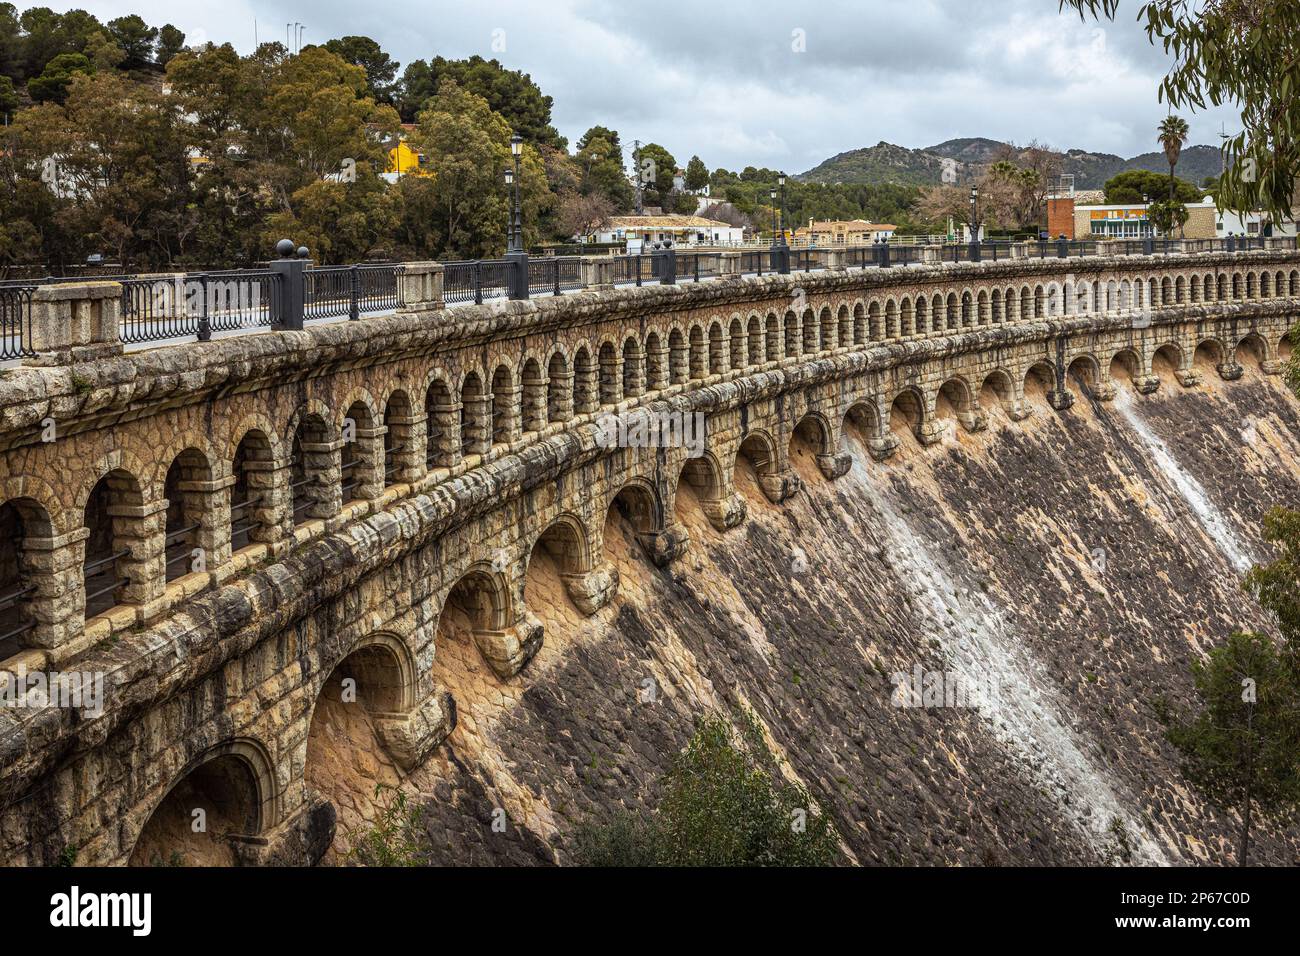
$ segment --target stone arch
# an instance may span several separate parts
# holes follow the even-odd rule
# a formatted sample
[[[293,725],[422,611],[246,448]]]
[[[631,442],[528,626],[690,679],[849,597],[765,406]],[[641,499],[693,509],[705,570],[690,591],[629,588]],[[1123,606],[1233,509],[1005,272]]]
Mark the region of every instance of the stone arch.
[[[319,412],[304,408],[295,413],[296,423],[291,423],[290,488],[292,503],[293,524],[298,525],[314,519],[328,519],[337,514],[341,503],[342,483],[340,470],[341,459],[337,452],[342,443],[336,440],[328,420]]]
[[[691,379],[702,379],[707,376],[709,355],[703,328],[698,323],[691,327],[689,334],[689,370]]]
[[[1166,342],[1155,349],[1152,355],[1151,372],[1157,376],[1167,375],[1173,376],[1184,368],[1182,349],[1175,342]]]
[[[425,396],[426,432],[426,464],[428,468],[450,468],[460,461],[461,446],[460,435],[460,404],[455,399],[446,379],[440,376],[432,379],[427,386]]]
[[[344,417],[340,455],[340,502],[345,504],[359,498],[372,498],[377,496],[377,489],[382,485],[380,467],[375,455],[376,417],[371,406],[364,401],[358,399],[348,407]]]
[[[869,331],[864,303],[859,299],[853,306],[853,341],[855,345],[865,345],[869,340]]]
[[[260,742],[247,738],[238,738],[208,749],[190,761],[150,811],[134,841],[129,863],[134,866],[173,865],[177,862],[214,865],[232,865],[241,861],[241,847],[276,825],[280,818],[279,793],[271,758]],[[204,811],[204,832],[194,833],[194,810]]]
[[[174,457],[164,479],[163,490],[167,505],[165,523],[164,556],[165,580],[170,581],[196,571],[205,570],[209,561],[215,564],[226,556],[218,553],[218,539],[215,526],[218,519],[214,464],[204,451],[190,445]]]
[[[783,327],[785,351],[785,358],[793,358],[800,355],[800,336],[799,321],[796,313],[792,310],[788,310],[785,314]]]
[[[965,329],[970,328],[974,323],[974,312],[972,296],[970,290],[963,290],[960,300],[960,328]]]
[[[1259,367],[1273,358],[1271,349],[1267,340],[1257,332],[1252,332],[1240,338],[1235,351],[1239,356],[1244,354],[1253,358]]]
[[[928,427],[933,427],[927,416],[927,402],[920,389],[914,386],[907,386],[894,395],[889,404],[889,428],[892,434],[896,435],[903,432],[910,432],[917,441],[922,441],[922,436],[928,434]]]
[[[396,388],[390,392],[384,405],[382,446],[383,456],[383,483],[386,487],[400,480],[414,480],[420,476],[419,465],[422,450],[417,443],[415,405],[408,392],[402,388]]]
[[[624,545],[633,542],[657,565],[662,567],[684,552],[687,544],[687,538],[682,530],[667,528],[663,500],[655,485],[645,478],[634,477],[623,483],[611,497],[605,513],[602,535],[605,556],[614,566],[625,565],[636,556],[622,552]]]
[[[909,296],[904,296],[901,301],[899,309],[900,321],[900,334],[905,337],[909,337],[915,334],[916,330],[912,301]]]
[[[680,514],[685,510],[685,497],[682,493],[683,486],[688,488],[715,529],[723,531],[739,524],[744,515],[744,505],[738,499],[732,500],[730,487],[720,464],[712,452],[706,451],[698,457],[688,457],[683,461],[674,495],[674,503]]]
[[[1021,392],[1024,396],[1041,398],[1046,401],[1051,402],[1056,390],[1056,373],[1054,364],[1046,360],[1042,360],[1032,363],[1026,370],[1022,382]]]
[[[869,305],[867,313],[870,337],[870,341],[874,342],[878,342],[882,340],[885,333],[882,323],[880,303],[876,300],[872,300]]]
[[[54,621],[62,616],[58,594],[61,575],[44,559],[40,545],[52,541],[55,535],[49,509],[38,500],[44,489],[34,488],[30,491],[38,497],[24,495],[6,496],[0,504],[0,660],[5,660],[27,648],[53,645],[58,635],[52,633]]]
[[[229,502],[231,551],[237,551],[254,544],[271,542],[280,538],[281,522],[275,506],[278,465],[275,452],[276,442],[260,427],[250,427],[240,438],[231,460],[232,483]]]
[[[950,418],[960,423],[968,431],[977,431],[983,424],[976,396],[969,382],[961,374],[949,378],[940,385],[936,393],[934,405],[936,419]]]
[[[145,509],[146,499],[136,475],[124,467],[109,469],[94,485],[87,496],[84,508],[84,526],[90,531],[85,544],[83,579],[86,618],[90,618],[120,604],[144,604],[160,592],[163,579],[161,536],[151,534]]]
[[[617,574],[606,567],[598,568],[591,544],[591,536],[582,520],[577,515],[567,512],[554,518],[539,534],[528,551],[524,590],[525,605],[536,608],[555,605],[557,590],[563,590],[575,608],[586,615],[593,614],[611,598],[617,586]]]
[[[998,407],[1002,408],[1008,415],[1013,417],[1018,408],[1018,399],[1015,384],[1009,372],[1003,368],[995,368],[987,373],[982,380],[977,394],[980,407],[986,411]]]
[[[1127,379],[1132,386],[1136,387],[1143,375],[1141,359],[1137,351],[1130,348],[1115,351],[1108,364],[1108,374],[1112,381],[1120,382]]]
[[[924,295],[918,295],[915,302],[915,328],[916,334],[923,335],[930,331],[928,301]]]
[[[448,681],[446,675],[475,670],[472,661],[466,659],[462,635],[468,632],[482,657],[499,677],[506,678],[517,672],[535,652],[542,636],[538,632],[531,646],[521,643],[515,626],[517,619],[514,594],[507,573],[485,562],[479,562],[465,571],[447,590],[438,618],[434,657],[443,684],[455,684],[456,680]],[[459,660],[439,662],[439,657],[453,657]],[[459,645],[455,651],[445,645],[453,642]],[[450,689],[454,694],[458,687],[450,685]]]
[[[977,324],[981,326],[990,324],[991,319],[990,312],[990,304],[988,291],[984,289],[980,289],[978,294],[976,306],[977,318]]]
[[[946,299],[945,306],[945,321],[944,328],[948,331],[952,331],[959,328],[961,315],[960,310],[960,303],[956,292],[949,292]]]
[[[1105,386],[1108,382],[1102,378],[1100,365],[1098,359],[1089,353],[1075,357],[1066,368],[1066,376],[1067,389],[1071,382],[1076,383],[1085,398],[1105,398]]]
[[[885,333],[886,339],[892,340],[896,338],[900,335],[900,330],[897,305],[892,297],[886,300],[885,305]]]

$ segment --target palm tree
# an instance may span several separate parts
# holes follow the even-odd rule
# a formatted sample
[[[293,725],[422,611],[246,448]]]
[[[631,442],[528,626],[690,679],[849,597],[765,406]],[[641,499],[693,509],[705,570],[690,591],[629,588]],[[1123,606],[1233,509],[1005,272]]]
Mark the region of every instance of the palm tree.
[[[1158,128],[1158,141],[1163,148],[1170,167],[1169,199],[1172,203],[1174,198],[1175,182],[1174,171],[1183,145],[1186,141],[1189,133],[1188,123],[1180,117],[1171,113],[1161,123]]]

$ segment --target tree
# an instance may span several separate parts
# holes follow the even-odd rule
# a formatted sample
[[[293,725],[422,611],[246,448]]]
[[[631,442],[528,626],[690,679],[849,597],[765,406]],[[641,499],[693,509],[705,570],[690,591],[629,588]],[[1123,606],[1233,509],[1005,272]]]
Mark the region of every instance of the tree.
[[[84,54],[90,61],[96,72],[115,69],[121,65],[126,58],[126,53],[115,41],[102,31],[97,31],[87,41]]]
[[[1188,211],[1183,203],[1175,199],[1171,200],[1166,199],[1151,203],[1148,208],[1148,217],[1156,228],[1166,237],[1170,236],[1175,230],[1183,227],[1189,217]]]
[[[607,225],[615,210],[613,203],[603,196],[597,193],[585,195],[575,190],[569,190],[560,194],[557,205],[556,224],[561,236],[565,238],[589,236]]]
[[[709,185],[709,171],[697,154],[689,160],[686,170],[685,181],[686,188],[697,193]]]
[[[969,190],[961,187],[946,185],[938,185],[923,188],[916,204],[916,212],[924,223],[946,229],[949,219],[956,225],[968,225],[971,217],[972,211],[969,200]]]
[[[28,81],[28,93],[34,101],[63,103],[75,75],[92,75],[95,71],[94,66],[86,56],[80,53],[64,53],[56,56],[47,64],[41,75]]]
[[[1191,716],[1174,716],[1162,711],[1168,738],[1182,756],[1182,773],[1211,803],[1225,811],[1237,810],[1242,817],[1238,864],[1247,865],[1253,813],[1283,821],[1294,815],[1300,802],[1300,701],[1298,696],[1294,652],[1281,653],[1272,640],[1259,634],[1237,632],[1192,666],[1198,708]]]
[[[263,234],[265,247],[270,249],[279,238],[292,235],[295,242],[309,246],[315,261],[326,265],[362,261],[373,249],[392,239],[400,221],[400,194],[375,176],[360,176],[354,182],[318,181],[304,186],[292,195],[289,210],[274,214],[269,218]]]
[[[576,160],[582,172],[582,184],[580,188],[584,194],[595,192],[609,200],[620,213],[633,209],[634,194],[624,166],[621,143],[617,132],[601,126],[593,126],[578,140]]]
[[[125,53],[124,69],[142,69],[152,64],[155,44],[158,37],[158,29],[149,26],[139,15],[128,15],[111,20],[107,25],[111,37]]]
[[[0,116],[7,117],[16,111],[20,103],[12,81],[10,77],[0,75]]]
[[[671,201],[668,196],[672,189],[674,176],[677,166],[676,160],[668,150],[659,144],[648,143],[641,146],[634,160],[635,165],[634,176],[638,176],[642,187],[644,205],[671,206]]]
[[[367,36],[347,36],[340,39],[330,39],[323,47],[347,62],[365,69],[369,95],[377,101],[393,104],[396,98],[395,79],[399,64],[383,51],[377,42]]]
[[[1176,61],[1160,85],[1160,96],[1173,108],[1203,109],[1208,105],[1232,104],[1240,110],[1242,131],[1224,143],[1225,169],[1219,188],[1220,201],[1237,213],[1263,208],[1276,221],[1289,220],[1296,198],[1300,159],[1300,60],[1293,55],[1300,31],[1300,5],[1290,0],[1209,0],[1202,4],[1189,4],[1182,0],[1146,0],[1139,9],[1138,20],[1145,20],[1148,38],[1173,54]],[[1063,10],[1067,5],[1084,15],[1115,17],[1120,0],[1059,0]]]
[[[404,110],[418,110],[439,90],[444,79],[452,79],[462,88],[483,98],[492,110],[503,117],[511,129],[531,144],[564,148],[566,142],[551,125],[552,97],[543,94],[527,73],[505,69],[496,59],[488,60],[476,55],[466,59],[453,61],[438,56],[429,63],[418,61],[408,66],[404,79],[405,91],[403,95]]]
[[[503,253],[511,206],[502,172],[511,159],[510,147],[511,127],[482,97],[460,87],[454,80],[444,79],[437,94],[420,115],[414,139],[434,172],[432,192],[435,246],[429,254],[451,258],[489,258]],[[550,200],[540,153],[526,145],[521,162],[520,189],[526,227],[526,242],[535,237],[539,212]]]
[[[1188,124],[1180,117],[1170,113],[1160,124],[1158,128],[1158,139],[1165,153],[1170,168],[1169,181],[1169,200],[1174,200],[1175,184],[1175,170],[1181,150],[1187,139],[1189,131]]]
[[[1103,188],[1106,202],[1112,204],[1133,204],[1153,200],[1165,191],[1166,176],[1149,170],[1131,169],[1117,174],[1106,181]],[[1174,199],[1186,203],[1200,202],[1206,192],[1188,182],[1176,178],[1174,182]]]
[[[737,729],[722,715],[710,715],[699,721],[695,733],[666,776],[663,787],[664,795],[654,815],[648,818],[620,817],[609,827],[580,826],[574,855],[584,865],[737,866],[828,866],[840,856],[837,834],[828,816],[817,810],[809,793],[799,785],[785,782],[754,715],[745,711],[737,719]]]
[[[157,65],[161,68],[165,68],[174,57],[184,49],[186,37],[184,33],[169,22],[159,29],[156,56]]]

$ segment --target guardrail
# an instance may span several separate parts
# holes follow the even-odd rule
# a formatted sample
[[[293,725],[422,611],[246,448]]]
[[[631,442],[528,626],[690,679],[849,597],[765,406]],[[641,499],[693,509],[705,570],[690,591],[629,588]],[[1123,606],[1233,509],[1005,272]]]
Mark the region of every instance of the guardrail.
[[[430,263],[363,264],[314,268],[306,260],[307,251],[284,241],[277,247],[282,256],[266,269],[94,277],[96,282],[115,281],[121,286],[116,342],[138,344],[194,337],[203,342],[215,334],[254,329],[301,329],[304,321],[380,314],[411,306],[417,309],[506,298],[562,294],[592,287],[692,282],[724,276],[848,269],[905,267],[913,265],[1020,259],[1249,251],[1298,248],[1295,237],[1229,237],[1225,239],[1177,240],[1173,239],[988,241],[977,243],[876,244],[817,248],[753,248],[730,251],[680,251],[668,248],[635,255],[495,259]],[[50,277],[42,280],[0,281],[0,360],[26,359],[36,354],[33,341],[33,297],[42,286],[88,281],[80,277]]]

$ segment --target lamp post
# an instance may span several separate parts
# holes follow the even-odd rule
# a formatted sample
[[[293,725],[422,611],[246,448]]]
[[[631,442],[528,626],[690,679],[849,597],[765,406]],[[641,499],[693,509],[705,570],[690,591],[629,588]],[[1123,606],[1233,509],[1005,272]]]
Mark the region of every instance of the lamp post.
[[[786,176],[782,171],[778,176],[779,197],[780,201],[778,206],[778,190],[774,188],[770,190],[769,197],[773,204],[773,214],[775,226],[771,252],[772,266],[773,271],[783,274],[790,274],[790,262],[789,249],[784,232],[785,204],[785,188]]]
[[[511,137],[510,144],[513,166],[506,171],[507,185],[512,187],[513,195],[513,211],[506,258],[513,268],[510,295],[511,299],[529,299],[528,258],[523,241],[520,191],[521,175],[520,167],[523,143],[522,137],[516,133]]]
[[[513,218],[508,220],[507,231],[507,252],[513,252],[515,248],[514,225]],[[506,166],[504,169],[504,178],[508,191],[513,192],[513,188],[515,181],[513,166]]]
[[[978,185],[972,185],[970,193],[971,221],[970,260],[976,262],[980,261],[980,228],[978,198]]]

